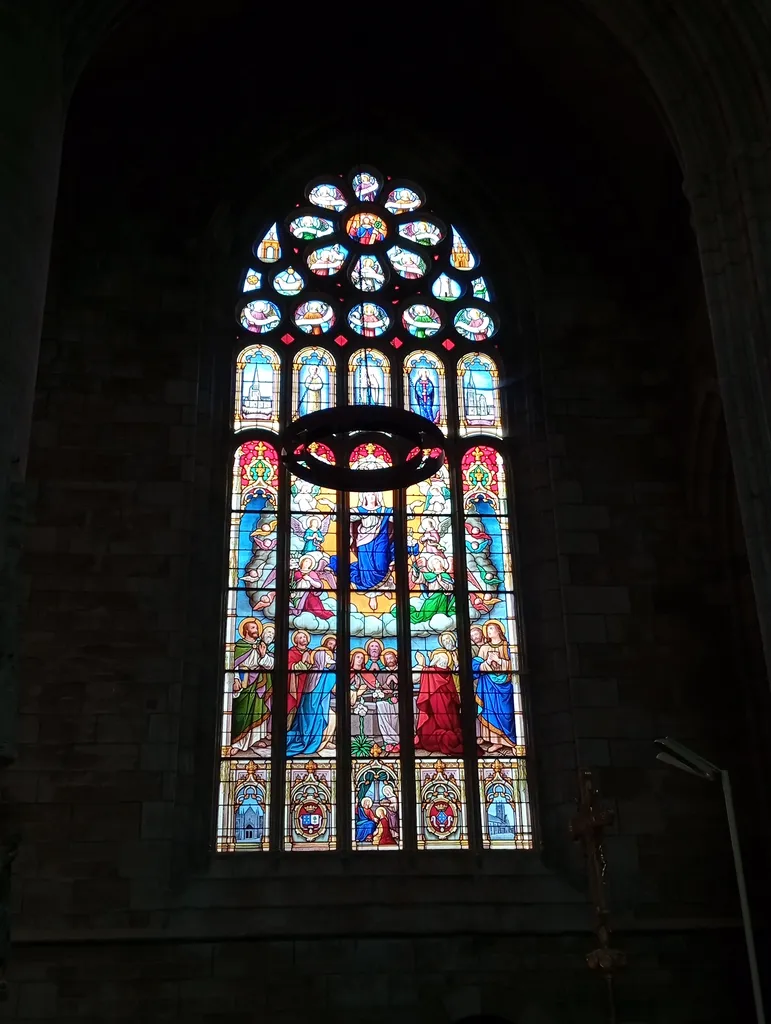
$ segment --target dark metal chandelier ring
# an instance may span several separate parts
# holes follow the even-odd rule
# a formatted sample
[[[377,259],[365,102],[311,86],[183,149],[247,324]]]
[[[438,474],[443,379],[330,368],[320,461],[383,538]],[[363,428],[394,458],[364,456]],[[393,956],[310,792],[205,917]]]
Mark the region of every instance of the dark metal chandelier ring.
[[[281,439],[281,459],[292,474],[310,483],[340,491],[401,490],[436,474],[445,461],[445,438],[440,429],[428,420],[412,412],[391,407],[371,406],[345,406],[311,413],[296,420],[283,433]],[[366,470],[350,468],[348,464],[350,452],[357,447],[371,442],[385,448],[395,462],[392,466]],[[316,442],[323,442],[335,455],[335,465],[317,457],[310,448]]]

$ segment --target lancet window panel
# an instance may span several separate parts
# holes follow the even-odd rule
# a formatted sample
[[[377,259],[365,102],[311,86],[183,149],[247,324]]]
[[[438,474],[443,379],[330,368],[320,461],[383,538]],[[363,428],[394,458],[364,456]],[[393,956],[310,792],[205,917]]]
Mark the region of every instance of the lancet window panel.
[[[316,178],[285,219],[273,218],[258,233],[239,282],[232,401],[233,455],[221,680],[220,761],[215,843],[219,852],[342,852],[530,849],[535,836],[528,792],[528,751],[509,468],[505,454],[497,338],[508,329],[494,306],[492,283],[466,230],[437,216],[419,185],[361,166],[346,175]],[[445,462],[428,478],[395,492],[366,484],[366,472],[392,467],[401,456],[390,435],[370,433],[366,410],[392,406],[426,420],[445,435]],[[318,440],[306,447],[322,463],[348,466],[365,477],[358,491],[339,492],[295,476],[282,462],[282,433],[291,423],[342,406],[361,408],[361,420],[344,445]]]

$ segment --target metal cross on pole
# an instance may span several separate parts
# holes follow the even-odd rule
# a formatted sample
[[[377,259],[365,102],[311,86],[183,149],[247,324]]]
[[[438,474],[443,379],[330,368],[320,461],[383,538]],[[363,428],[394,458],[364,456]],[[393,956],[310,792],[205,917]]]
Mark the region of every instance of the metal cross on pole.
[[[610,809],[600,809],[597,804],[598,794],[594,786],[591,771],[581,770],[579,774],[579,787],[578,810],[570,824],[570,833],[573,839],[582,843],[586,859],[590,893],[594,909],[595,919],[594,929],[599,945],[585,957],[589,967],[600,972],[606,983],[609,1005],[609,1024],[616,1024],[617,1016],[613,984],[615,971],[626,965],[626,955],[621,951],[610,947],[609,909],[606,895],[605,878],[607,866],[603,846],[604,830],[614,822],[614,812]]]

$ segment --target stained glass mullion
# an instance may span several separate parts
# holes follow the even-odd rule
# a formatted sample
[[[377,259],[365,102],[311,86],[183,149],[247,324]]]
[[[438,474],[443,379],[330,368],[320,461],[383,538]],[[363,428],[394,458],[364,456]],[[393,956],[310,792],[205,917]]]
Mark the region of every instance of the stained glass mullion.
[[[412,738],[414,725],[413,702],[413,689],[409,608],[409,574],[407,568],[405,491],[394,493],[395,562],[404,569],[397,573],[396,585],[399,659],[398,668],[399,690],[399,709],[400,757],[402,784],[400,796],[403,817],[402,848],[411,851],[416,850],[416,813],[413,780],[415,776],[415,752]]]
[[[337,365],[336,390],[336,399],[337,405],[343,407],[349,405],[348,384],[348,363],[349,355],[346,348],[341,348],[336,361]],[[337,457],[341,460],[344,456],[340,452]]]
[[[284,795],[286,732],[288,627],[289,580],[284,567],[288,565],[289,555],[289,523],[291,511],[288,495],[289,472],[282,466],[280,470],[280,482],[278,496],[278,533],[277,544],[275,665],[273,707],[273,728],[270,850],[279,850],[283,848],[286,809]],[[293,381],[292,357],[282,352],[282,370],[280,394],[280,423],[289,422]]]
[[[458,389],[456,382],[457,376],[457,360],[444,357],[445,377],[444,375],[447,409],[447,434],[453,446],[459,435]]]
[[[288,628],[288,575],[282,568],[288,564],[290,503],[287,499],[289,474],[282,465],[278,493],[278,530],[277,547],[275,663],[273,705],[273,742],[271,754],[272,771],[271,775],[270,850],[281,850],[283,841],[285,808],[284,791],[286,732]],[[284,416],[288,401],[287,390],[291,385],[291,373],[284,373],[282,403]]]
[[[350,791],[351,765],[350,683],[349,679],[350,621],[351,594],[350,585],[350,495],[340,491],[337,497],[338,519],[338,618],[337,697],[336,701],[338,786],[337,791],[337,849],[344,853],[351,849],[350,821],[352,812]],[[337,460],[347,463],[349,454],[338,451]]]
[[[477,853],[481,847],[480,809],[477,788],[475,784],[477,769],[476,721],[476,703],[470,666],[469,619],[467,615],[456,615],[458,648],[464,758],[466,781],[467,823],[469,836],[469,848]],[[456,561],[455,565],[456,607],[463,610],[470,607],[466,572],[463,493],[460,475],[460,455],[455,445],[450,470],[450,484],[452,495],[452,529]]]

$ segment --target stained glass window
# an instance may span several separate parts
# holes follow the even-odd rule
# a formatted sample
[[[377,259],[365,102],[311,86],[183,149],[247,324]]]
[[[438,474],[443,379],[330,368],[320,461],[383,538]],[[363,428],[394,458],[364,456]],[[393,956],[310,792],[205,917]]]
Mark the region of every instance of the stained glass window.
[[[388,178],[374,168],[359,166],[348,175],[316,177],[285,218],[262,223],[237,283],[237,341],[231,411],[233,446],[227,590],[223,641],[221,742],[216,846],[219,851],[525,850],[534,844],[528,790],[527,721],[523,693],[510,462],[506,458],[499,342],[511,330],[495,310],[493,282],[467,230],[439,218],[416,183]],[[394,456],[367,431],[367,408],[396,406],[426,419],[445,435],[445,462],[432,476],[401,491],[370,489],[343,493],[305,481],[282,465],[282,431],[294,420],[343,406],[362,408],[361,423],[342,452],[315,440],[297,451],[365,473],[391,467]]]

